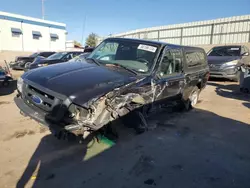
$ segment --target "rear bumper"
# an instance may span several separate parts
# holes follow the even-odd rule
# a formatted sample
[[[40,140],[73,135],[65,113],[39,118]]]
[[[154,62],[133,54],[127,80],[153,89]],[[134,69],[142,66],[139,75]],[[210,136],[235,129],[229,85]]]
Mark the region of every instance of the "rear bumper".
[[[71,133],[76,135],[75,133],[79,130],[79,129],[80,128],[75,125],[67,125],[66,127],[60,126],[54,123],[48,121],[46,117],[49,114],[45,112],[34,106],[31,107],[31,106],[25,103],[23,99],[19,96],[14,97],[14,101],[17,106],[20,110],[22,115],[27,116],[28,116],[38,122],[48,127],[53,134],[58,135],[60,132],[60,134],[63,132],[65,134]]]

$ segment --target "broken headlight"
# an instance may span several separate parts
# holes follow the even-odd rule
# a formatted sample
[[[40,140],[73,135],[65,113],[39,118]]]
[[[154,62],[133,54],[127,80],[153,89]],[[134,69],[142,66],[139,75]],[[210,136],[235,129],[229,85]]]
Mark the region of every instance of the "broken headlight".
[[[20,93],[22,93],[23,87],[23,79],[20,77],[17,81],[17,88]]]
[[[74,104],[71,104],[69,108],[69,117],[72,118],[76,119],[77,120],[82,120],[86,119],[89,113],[89,110],[87,109]]]

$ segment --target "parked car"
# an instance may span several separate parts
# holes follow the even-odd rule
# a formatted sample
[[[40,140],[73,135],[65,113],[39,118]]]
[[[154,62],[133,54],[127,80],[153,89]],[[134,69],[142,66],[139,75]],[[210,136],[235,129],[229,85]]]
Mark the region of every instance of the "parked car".
[[[83,53],[81,55],[77,56],[67,62],[75,62],[82,61],[86,61],[86,57],[87,59],[88,57],[91,53],[87,52]]]
[[[211,49],[208,53],[208,62],[210,69],[210,77],[221,78],[226,78],[235,81],[239,81],[240,74],[239,72],[238,65],[243,64],[250,64],[250,59],[249,50],[246,46],[236,45],[233,45],[229,46],[217,46]]]
[[[27,71],[33,69],[50,65],[59,63],[66,62],[79,55],[83,53],[84,52],[76,51],[78,52],[72,51],[67,51],[65,52],[58,52],[52,55],[47,58],[40,58],[35,60],[30,64],[27,66],[26,67],[25,71]]]
[[[15,62],[11,62],[10,65],[11,68],[15,70],[24,70],[26,64],[29,63],[33,62],[37,57],[41,57],[46,58],[50,56],[56,52],[36,52],[29,56],[20,56],[16,57]]]
[[[94,47],[85,46],[87,47],[84,48],[84,52],[87,53],[91,53],[94,49]]]
[[[118,118],[127,123],[134,125],[137,131],[142,131],[146,129],[147,125],[147,117],[153,111],[178,104],[182,105],[189,109],[196,105],[201,91],[206,85],[209,75],[209,68],[207,62],[207,57],[205,51],[200,48],[175,45],[160,42],[135,39],[115,38],[108,38],[101,43],[89,56],[85,62],[76,62],[66,63],[45,67],[23,74],[17,83],[18,93],[14,100],[16,104],[22,112],[39,122],[50,127],[50,130],[58,136],[71,134],[83,136],[85,138],[91,132],[98,130],[111,123],[115,123]]]
[[[9,85],[9,81],[13,79],[12,76],[12,75],[9,70],[8,68],[3,68],[1,65],[0,67],[0,86],[7,86]]]

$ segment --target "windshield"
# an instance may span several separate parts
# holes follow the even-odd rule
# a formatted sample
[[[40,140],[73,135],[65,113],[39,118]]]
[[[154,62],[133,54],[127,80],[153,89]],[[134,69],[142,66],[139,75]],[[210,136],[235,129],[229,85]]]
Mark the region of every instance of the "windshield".
[[[40,54],[38,53],[34,53],[29,56],[33,58],[34,57],[36,57]]]
[[[240,46],[225,46],[223,47],[219,47],[211,48],[213,49],[209,52],[208,56],[240,56],[241,48]]]
[[[154,60],[156,56],[158,49],[158,47],[151,44],[150,45],[145,42],[128,40],[128,41],[124,40],[118,41],[120,40],[111,41],[113,40],[105,40],[90,54],[88,58],[92,58],[105,65],[120,65],[129,69],[133,70],[137,72],[145,73],[149,72],[154,63]]]
[[[69,62],[81,62],[85,61],[85,60],[89,55],[91,53],[84,53],[80,55],[73,58],[74,59],[69,60]]]
[[[61,59],[63,57],[68,53],[66,52],[58,52],[52,55],[47,58],[49,60],[57,59]]]

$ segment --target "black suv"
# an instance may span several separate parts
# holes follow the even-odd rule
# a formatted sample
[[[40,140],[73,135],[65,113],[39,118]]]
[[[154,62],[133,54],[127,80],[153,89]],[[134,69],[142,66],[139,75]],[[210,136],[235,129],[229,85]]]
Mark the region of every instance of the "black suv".
[[[27,71],[31,69],[33,69],[50,65],[58,63],[66,62],[79,55],[83,53],[84,52],[76,51],[66,51],[64,52],[58,52],[52,55],[47,58],[39,58],[35,59],[32,63],[25,67],[25,71]]]
[[[233,45],[229,46],[217,46],[211,49],[208,53],[208,62],[210,69],[210,77],[222,78],[226,78],[235,81],[239,81],[239,77],[240,72],[239,71],[238,66],[244,64],[246,65],[250,65],[250,58],[249,49],[245,46],[236,45]]]
[[[80,135],[84,137],[93,131],[95,131],[111,123],[120,118],[126,122],[130,121],[136,128],[145,128],[148,115],[152,112],[165,106],[172,106],[178,104],[182,104],[188,109],[197,103],[200,91],[205,87],[209,76],[209,70],[206,53],[203,49],[199,48],[174,45],[161,42],[132,39],[118,38],[110,38],[103,41],[88,57],[86,61],[65,63],[52,66],[45,67],[25,73],[18,81],[17,86],[18,90],[18,94],[14,99],[16,104],[22,112],[39,122],[50,127],[51,131],[58,133],[55,135],[63,135],[72,133],[76,135]]]
[[[15,62],[11,63],[10,62],[10,67],[14,70],[24,70],[25,67],[28,62],[28,64],[32,62],[37,58],[39,57],[43,58],[46,58],[54,54],[56,52],[36,52],[29,56],[20,56],[16,57]]]

